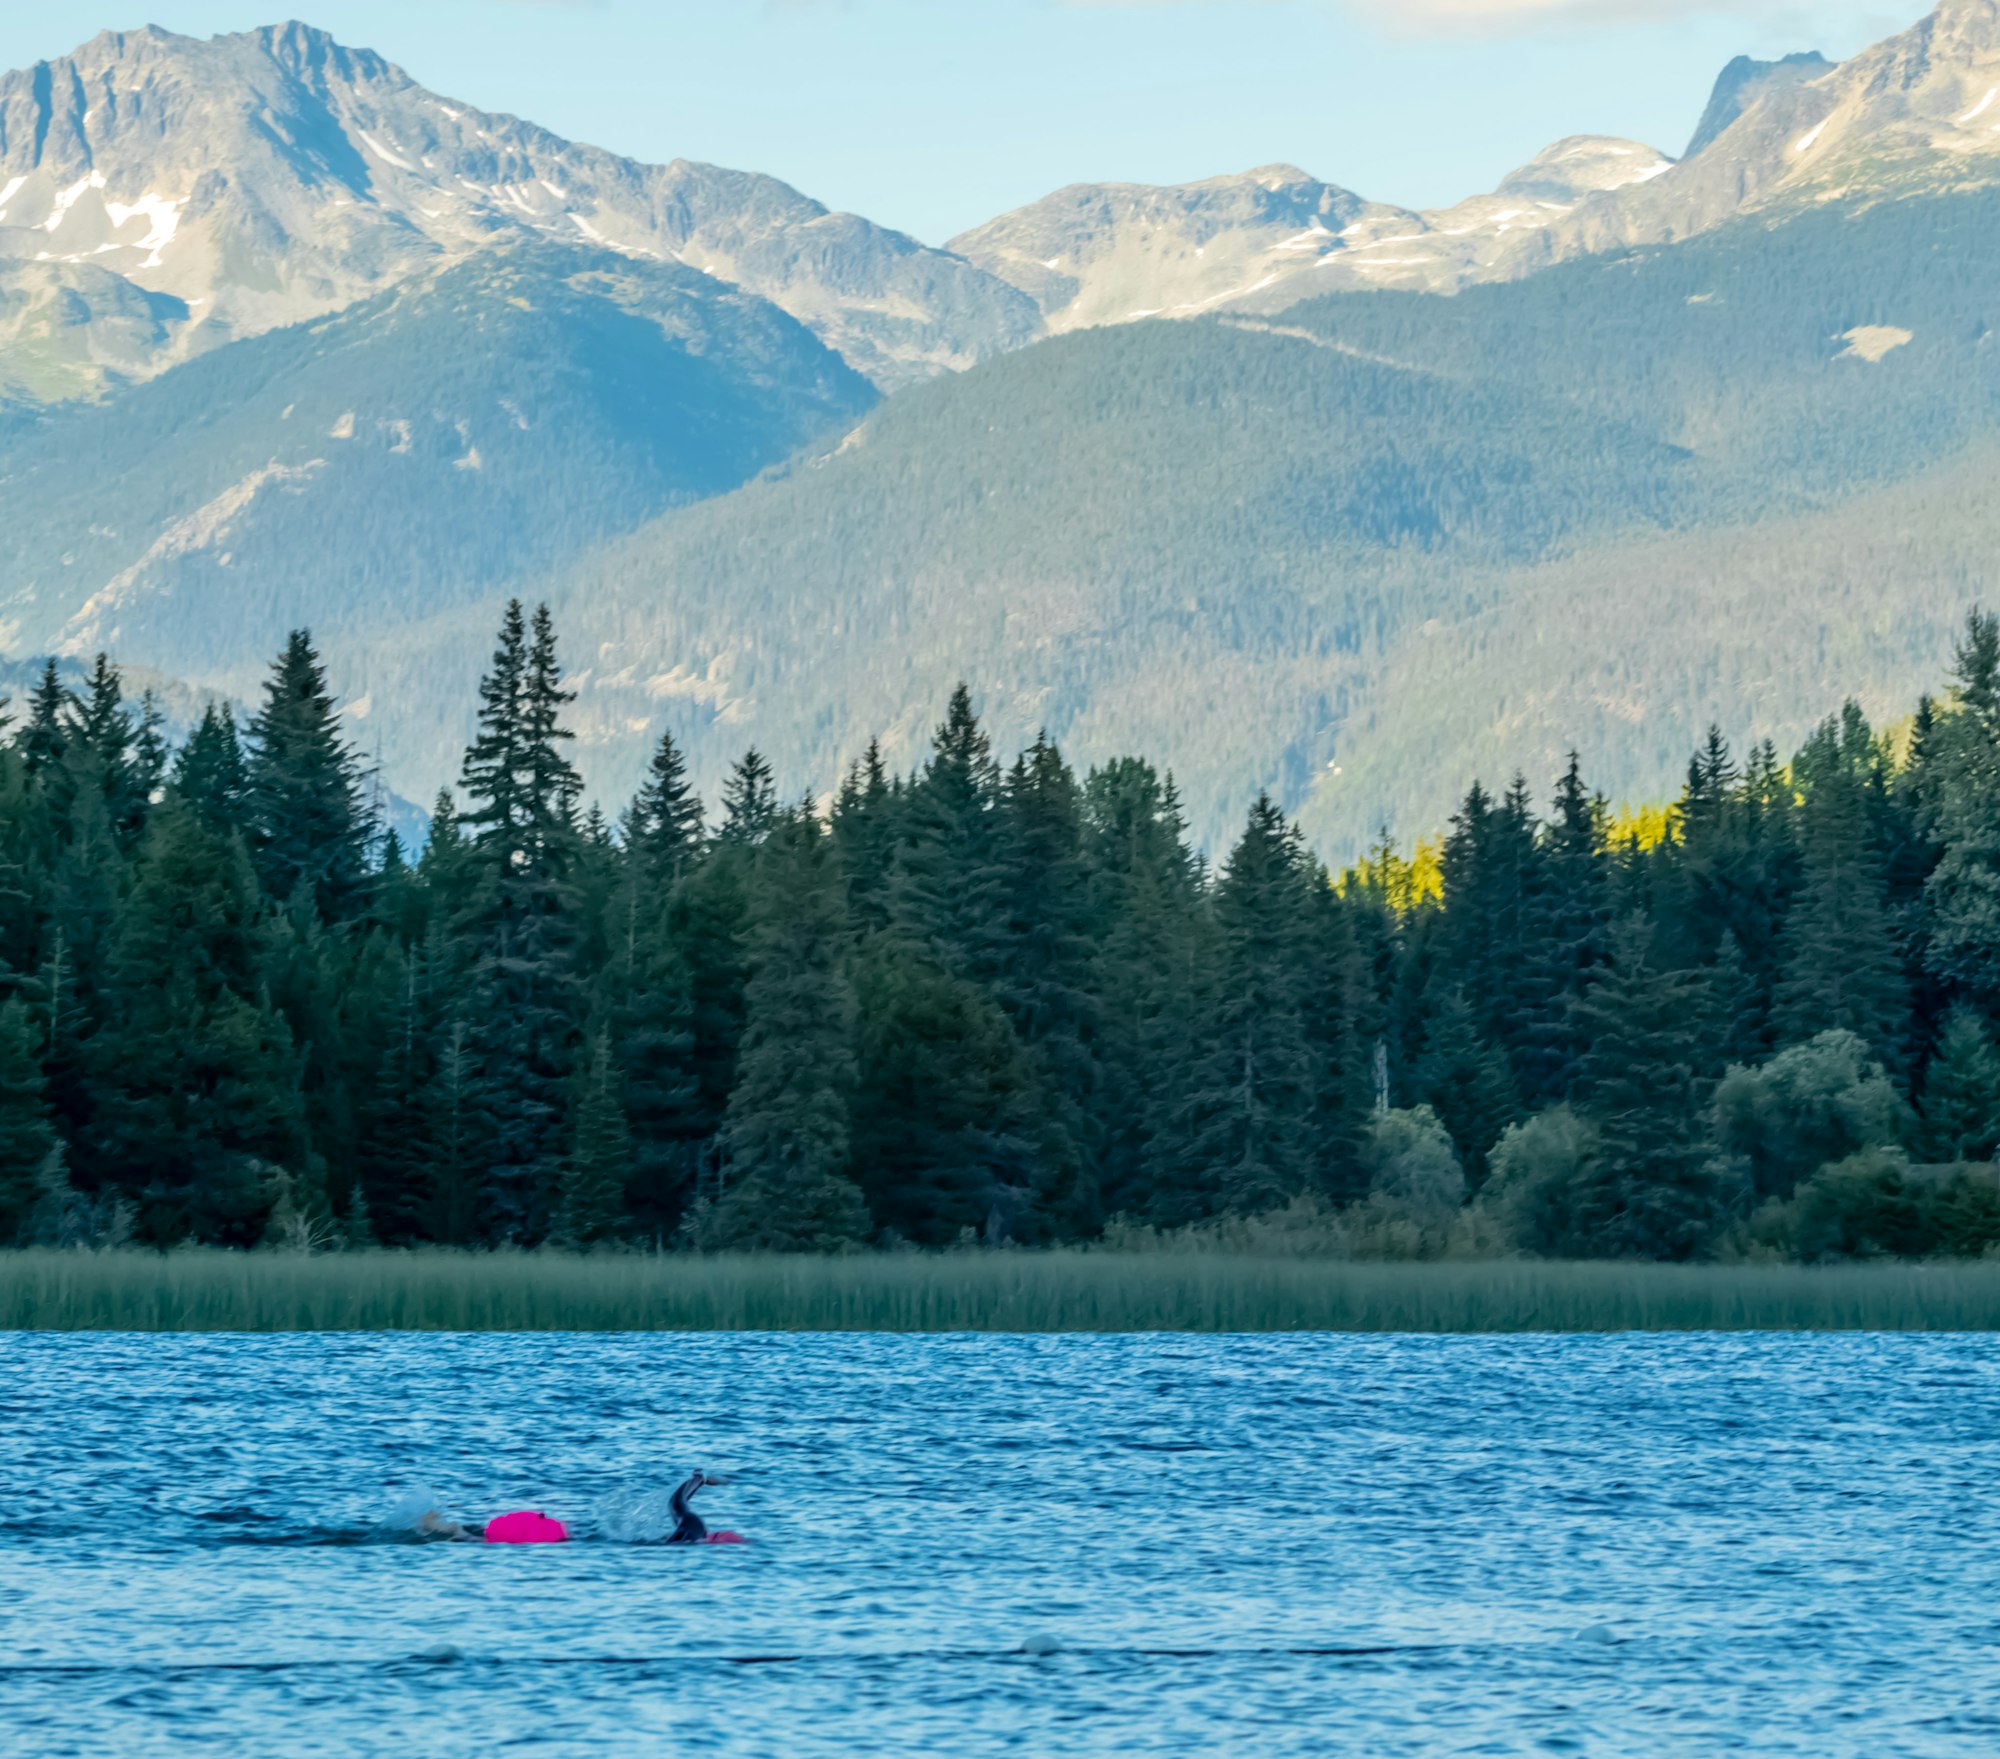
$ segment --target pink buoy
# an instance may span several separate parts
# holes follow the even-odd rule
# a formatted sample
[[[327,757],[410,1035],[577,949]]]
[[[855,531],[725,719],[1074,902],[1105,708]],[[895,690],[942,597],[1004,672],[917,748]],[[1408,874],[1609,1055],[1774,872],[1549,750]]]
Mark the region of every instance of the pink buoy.
[[[562,1522],[537,1511],[518,1511],[500,1516],[487,1524],[484,1530],[484,1541],[489,1544],[551,1544],[568,1542],[569,1531]]]
[[[740,1545],[749,1543],[746,1537],[736,1532],[724,1530],[707,1533],[705,1543],[712,1545]]]

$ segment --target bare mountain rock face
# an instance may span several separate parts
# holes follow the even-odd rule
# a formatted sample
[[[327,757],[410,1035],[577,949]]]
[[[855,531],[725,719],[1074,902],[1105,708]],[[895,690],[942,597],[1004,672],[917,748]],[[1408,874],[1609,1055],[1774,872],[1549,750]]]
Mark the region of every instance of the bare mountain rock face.
[[[1683,157],[1692,158],[1714,142],[1761,95],[1774,88],[1809,82],[1827,72],[1834,64],[1817,52],[1796,53],[1777,61],[1763,61],[1740,55],[1723,70]]]
[[[391,63],[296,23],[201,42],[155,29],[103,34],[68,57],[0,78],[0,334],[8,339],[8,388],[46,397],[91,391],[109,377],[140,377],[204,350],[341,308],[442,262],[536,238],[596,249],[607,256],[682,264],[776,303],[881,386],[910,382],[1025,343],[1042,328],[1033,302],[962,261],[851,215],[833,213],[776,179],[683,161],[649,166],[430,94]]]
[[[1601,755],[1599,786],[1645,798],[1670,781],[1708,715],[1784,743],[1854,688],[1876,707],[1935,679],[1965,606],[1990,596],[2000,372],[1988,292],[2000,270],[2000,0],[1948,0],[1926,19],[1849,61],[1733,62],[1680,161],[1631,140],[1566,136],[1486,194],[1428,213],[1382,203],[1284,164],[1173,187],[1076,185],[932,249],[749,172],[638,163],[427,93],[389,63],[295,24],[199,42],[148,29],[0,80],[0,640],[16,659],[97,651],[229,695],[250,692],[287,628],[319,633],[360,737],[399,792],[424,799],[453,773],[499,602],[516,593],[556,604],[590,786],[615,802],[671,729],[705,787],[753,740],[794,787],[825,787],[872,736],[908,764],[957,678],[977,685],[1002,742],[1047,728],[1084,762],[1143,748],[1175,764],[1193,820],[1214,841],[1266,787],[1331,845],[1440,822],[1467,773],[1548,775],[1574,742]]]
[[[1515,278],[1582,255],[1691,237],[1752,210],[1778,217],[1801,206],[1919,188],[1959,188],[1992,181],[2000,167],[2000,0],[1948,0],[1921,23],[1841,65],[1807,52],[1769,63],[1742,58],[1726,68],[1682,161],[1636,142],[1587,135],[1560,140],[1488,194],[1424,213],[1380,203],[1283,166],[1176,187],[1074,186],[960,236],[950,248],[1035,297],[1053,329],[1236,309],[1268,313],[1323,292],[1372,288],[1451,294],[1469,285]]]
[[[1631,245],[1663,243],[1696,235],[1743,214],[1773,222],[1827,203],[1856,208],[1885,197],[1981,187],[2000,181],[2000,0],[1948,0],[1920,23],[1847,61],[1818,71],[1800,61],[1786,78],[1771,74],[1745,85],[1734,120],[1713,105],[1704,127],[1714,131],[1700,150],[1648,185],[1586,208],[1557,228],[1550,247],[1557,258]]]
[[[1396,287],[1443,293],[1535,253],[1532,242],[1588,195],[1644,181],[1669,169],[1671,161],[1639,143],[1579,136],[1559,142],[1488,194],[1430,214],[1377,203],[1284,164],[1182,186],[1076,185],[951,240],[950,249],[1036,298],[1054,331],[1160,316],[1186,317],[1228,309],[1275,309],[1321,293],[1356,287]]]

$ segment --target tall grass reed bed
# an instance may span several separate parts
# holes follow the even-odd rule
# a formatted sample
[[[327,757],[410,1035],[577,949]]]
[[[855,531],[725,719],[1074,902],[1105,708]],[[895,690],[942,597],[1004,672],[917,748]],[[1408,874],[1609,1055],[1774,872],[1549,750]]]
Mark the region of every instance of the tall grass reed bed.
[[[1022,1252],[796,1258],[367,1252],[314,1257],[278,1253],[26,1251],[0,1254],[0,1330],[273,1332],[402,1331],[1273,1332],[1308,1331],[1438,1333],[1795,1330],[1983,1331],[2000,1329],[2000,1264],[1895,1264],[1830,1268],[1515,1262],[1367,1264],[1229,1255]]]

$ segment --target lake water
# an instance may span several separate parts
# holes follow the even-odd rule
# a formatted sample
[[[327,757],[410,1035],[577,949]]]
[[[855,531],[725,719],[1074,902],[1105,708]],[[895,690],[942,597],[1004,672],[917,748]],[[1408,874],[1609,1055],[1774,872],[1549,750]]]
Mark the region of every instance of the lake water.
[[[1682,1338],[0,1337],[0,1752],[40,1755],[941,1754],[1608,1754],[1991,1755],[2000,1749],[2000,1370],[1989,1338],[1752,1336]],[[574,1521],[580,1542],[546,1549],[414,1543],[393,1526],[428,1501],[473,1519],[528,1506]],[[701,1498],[708,1520],[749,1534],[747,1548],[648,1547],[677,1476],[697,1465],[738,1474]]]

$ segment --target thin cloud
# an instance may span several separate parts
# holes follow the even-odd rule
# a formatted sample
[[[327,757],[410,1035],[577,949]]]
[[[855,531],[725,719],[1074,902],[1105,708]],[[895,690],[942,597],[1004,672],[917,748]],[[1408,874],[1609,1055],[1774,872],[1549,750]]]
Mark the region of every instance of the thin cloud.
[[[1397,35],[1460,36],[1523,34],[1542,28],[1606,27],[1687,17],[1692,12],[1735,16],[1764,27],[1790,29],[1812,39],[1815,25],[1825,25],[1824,11],[1800,0],[1316,0],[1320,3],[1361,16]],[[1062,5],[1083,8],[1142,8],[1169,5],[1282,4],[1285,0],[1059,0]],[[1867,25],[1887,32],[1912,21],[1923,0],[1911,0],[1908,17],[1892,6],[1859,8]]]
[[[1684,17],[1691,12],[1730,13],[1763,22],[1801,16],[1803,9],[1793,0],[1352,0],[1353,8],[1400,31],[1418,34],[1495,34],[1530,30],[1543,25],[1617,25],[1646,20]]]

